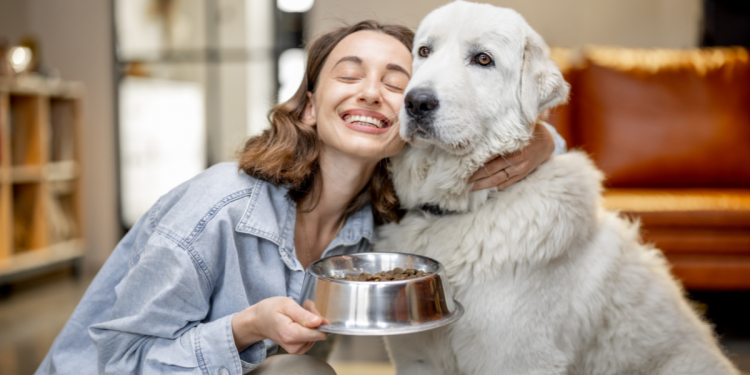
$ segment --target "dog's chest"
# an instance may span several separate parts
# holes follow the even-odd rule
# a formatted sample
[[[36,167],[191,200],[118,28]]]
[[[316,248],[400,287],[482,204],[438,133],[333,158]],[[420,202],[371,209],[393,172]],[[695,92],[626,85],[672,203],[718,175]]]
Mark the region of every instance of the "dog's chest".
[[[450,328],[450,338],[461,368],[473,365],[466,359],[481,356],[516,357],[520,354],[513,348],[524,347],[534,348],[544,337],[549,338],[566,329],[566,316],[564,296],[567,290],[574,287],[560,282],[566,264],[557,262],[520,262],[509,256],[509,252],[522,246],[509,240],[507,235],[512,229],[498,230],[494,225],[503,217],[496,215],[492,221],[494,210],[470,216],[441,217],[411,212],[399,226],[386,230],[383,243],[376,249],[380,251],[395,251],[413,253],[436,259],[442,263],[449,280],[454,296],[465,308],[465,316]],[[515,221],[515,230],[525,231],[523,221]],[[492,363],[487,361],[478,359],[477,363]],[[537,348],[541,353],[547,349]],[[544,345],[550,346],[548,340]]]

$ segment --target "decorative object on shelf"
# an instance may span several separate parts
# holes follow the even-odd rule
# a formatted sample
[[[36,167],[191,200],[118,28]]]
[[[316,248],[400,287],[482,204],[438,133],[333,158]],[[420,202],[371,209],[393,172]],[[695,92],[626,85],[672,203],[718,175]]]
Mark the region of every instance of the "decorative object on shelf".
[[[18,74],[27,71],[31,65],[33,58],[32,50],[30,48],[22,46],[16,46],[11,48],[7,54],[7,58],[10,65],[14,72]]]

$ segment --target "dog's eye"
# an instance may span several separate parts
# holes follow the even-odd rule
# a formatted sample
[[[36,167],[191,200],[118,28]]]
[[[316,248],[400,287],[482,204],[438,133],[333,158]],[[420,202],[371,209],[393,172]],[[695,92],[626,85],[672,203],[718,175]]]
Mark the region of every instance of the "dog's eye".
[[[485,66],[486,66],[492,62],[491,58],[488,54],[484,53],[480,53],[475,57],[475,61],[479,64]]]
[[[431,52],[430,48],[423,46],[424,47],[420,47],[419,51],[419,55],[422,57],[427,57],[430,53]]]

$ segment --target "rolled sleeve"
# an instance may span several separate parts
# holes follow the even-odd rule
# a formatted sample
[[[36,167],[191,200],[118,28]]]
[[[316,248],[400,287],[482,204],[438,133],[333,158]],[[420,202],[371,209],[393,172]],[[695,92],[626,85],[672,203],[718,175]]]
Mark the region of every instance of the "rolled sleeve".
[[[264,341],[260,341],[248,347],[244,352],[240,353],[240,358],[242,367],[243,375],[253,370],[258,366],[264,361],[266,357],[267,351],[266,345]]]
[[[553,126],[543,121],[541,123],[546,127],[553,137],[555,144],[555,149],[552,155],[553,156],[561,155],[567,152],[567,144],[565,140],[556,130]]]
[[[244,374],[256,368],[266,358],[266,349],[264,341],[260,341],[252,345],[241,353],[238,353],[234,341],[231,324],[233,314],[210,323],[204,324],[199,328],[200,332],[196,337],[196,341],[194,345],[195,353],[199,363],[202,362],[210,374],[218,373],[222,368],[226,368],[229,374]]]

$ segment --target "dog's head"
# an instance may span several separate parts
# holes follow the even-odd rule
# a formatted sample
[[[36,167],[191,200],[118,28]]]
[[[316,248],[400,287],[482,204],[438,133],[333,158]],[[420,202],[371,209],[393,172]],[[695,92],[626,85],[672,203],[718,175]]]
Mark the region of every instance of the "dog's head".
[[[569,88],[555,63],[550,59],[547,46],[516,11],[488,5],[456,1],[432,12],[421,23],[416,34],[413,53],[413,74],[406,90],[405,101],[400,114],[400,135],[412,145],[392,158],[391,168],[394,184],[403,207],[409,209],[427,205],[437,205],[443,209],[455,211],[472,210],[485,202],[491,192],[487,189],[472,192],[467,179],[492,156],[513,152],[527,145],[532,136],[537,117],[545,110],[567,100]]]
[[[422,21],[416,34],[413,52],[413,75],[406,90],[405,99],[400,115],[401,122],[400,135],[415,147],[435,145],[452,154],[461,155],[471,154],[480,149],[495,155],[514,151],[524,146],[530,138],[538,116],[546,109],[562,103],[567,99],[569,88],[556,64],[550,59],[548,49],[541,37],[527,24],[522,16],[513,10],[490,5],[456,1],[433,11]]]

